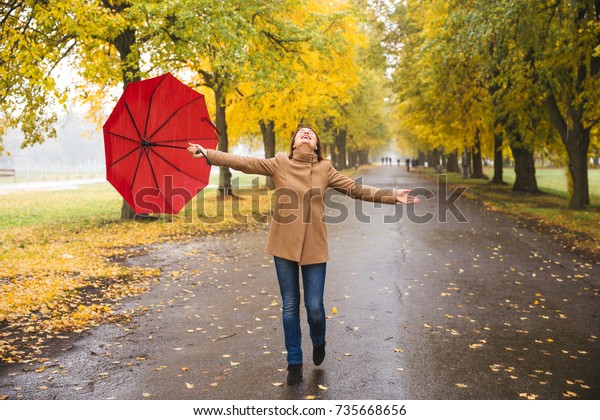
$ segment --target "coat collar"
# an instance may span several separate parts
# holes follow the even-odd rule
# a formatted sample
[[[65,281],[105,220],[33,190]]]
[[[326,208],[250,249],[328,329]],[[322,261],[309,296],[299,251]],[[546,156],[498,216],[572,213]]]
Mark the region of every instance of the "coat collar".
[[[312,163],[316,163],[318,160],[316,153],[313,152],[309,153],[303,153],[296,150],[294,150],[292,156],[294,160],[299,160],[297,161]]]

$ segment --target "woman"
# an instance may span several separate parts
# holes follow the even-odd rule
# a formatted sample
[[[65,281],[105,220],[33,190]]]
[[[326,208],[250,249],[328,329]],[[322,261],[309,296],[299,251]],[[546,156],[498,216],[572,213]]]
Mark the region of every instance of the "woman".
[[[191,143],[188,151],[195,157],[204,156],[211,165],[230,167],[245,173],[272,176],[276,187],[276,206],[272,219],[265,251],[273,256],[282,299],[283,324],[288,365],[287,383],[291,385],[301,382],[303,358],[301,347],[299,270],[302,271],[305,304],[313,349],[313,362],[317,367],[325,358],[325,313],[323,299],[328,251],[326,226],[323,220],[324,212],[323,195],[328,188],[334,188],[354,198],[390,204],[412,204],[418,202],[417,198],[409,195],[409,189],[387,190],[357,184],[351,179],[337,172],[330,161],[324,158],[322,146],[318,136],[310,126],[302,125],[293,133],[289,155],[282,152],[269,159],[239,156],[210,149]]]

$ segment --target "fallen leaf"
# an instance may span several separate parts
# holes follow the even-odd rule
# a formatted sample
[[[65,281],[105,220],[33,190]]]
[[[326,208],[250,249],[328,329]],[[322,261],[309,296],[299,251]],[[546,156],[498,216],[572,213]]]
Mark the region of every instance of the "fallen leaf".
[[[328,390],[328,387],[322,385],[318,385],[318,387],[319,389],[324,391]]]
[[[284,384],[280,382],[275,382],[277,383],[272,383],[272,386],[276,387],[280,387]]]
[[[337,314],[338,312],[336,307],[332,307],[334,308],[332,310],[333,314]]]
[[[519,396],[525,398],[527,398],[529,400],[535,400],[540,395],[525,393],[519,393]]]
[[[566,391],[566,393],[563,393],[563,396],[568,397],[575,397],[579,396],[575,393],[571,391]]]
[[[10,397],[8,395],[0,395],[0,400],[6,400]]]
[[[153,395],[149,393],[143,393],[142,396],[146,398],[150,397]]]
[[[312,395],[308,395],[304,397],[304,399],[309,400],[314,400],[318,397]]]
[[[187,367],[181,367],[181,370],[185,372],[185,371],[189,371],[189,368]]]
[[[396,348],[395,347],[394,352],[398,353],[402,353],[403,351],[402,349]]]
[[[185,383],[186,387],[189,389],[193,389],[195,386],[196,385],[186,382]]]
[[[468,385],[460,383],[454,384],[457,386],[455,387],[462,388],[467,388],[468,386]]]
[[[351,353],[346,353],[343,355],[347,356],[351,356]]]

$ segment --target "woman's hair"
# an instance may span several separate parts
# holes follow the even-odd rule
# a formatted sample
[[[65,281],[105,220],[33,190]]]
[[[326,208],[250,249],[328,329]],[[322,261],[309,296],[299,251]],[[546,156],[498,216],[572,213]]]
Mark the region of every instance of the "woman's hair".
[[[289,158],[292,159],[293,155],[294,145],[295,138],[298,132],[302,129],[308,128],[314,132],[317,139],[317,147],[315,151],[318,161],[325,159],[321,142],[318,135],[311,125],[305,124],[300,124],[294,132],[291,139],[290,148]]]

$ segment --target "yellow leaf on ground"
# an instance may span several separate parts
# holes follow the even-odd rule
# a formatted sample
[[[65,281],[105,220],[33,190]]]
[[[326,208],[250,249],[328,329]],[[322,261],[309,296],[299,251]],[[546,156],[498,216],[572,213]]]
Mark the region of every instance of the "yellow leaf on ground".
[[[186,382],[185,383],[186,387],[189,389],[193,389],[195,386],[196,385]]]
[[[319,389],[324,391],[328,390],[328,387],[322,385],[318,385],[318,387]]]
[[[280,382],[275,382],[277,383],[272,383],[272,386],[276,387],[280,387],[284,384]]]
[[[455,387],[462,388],[467,388],[468,386],[468,385],[460,383],[454,384],[457,386]]]

